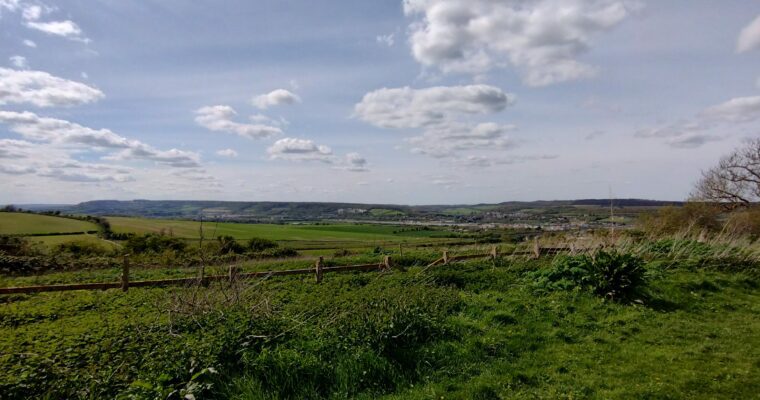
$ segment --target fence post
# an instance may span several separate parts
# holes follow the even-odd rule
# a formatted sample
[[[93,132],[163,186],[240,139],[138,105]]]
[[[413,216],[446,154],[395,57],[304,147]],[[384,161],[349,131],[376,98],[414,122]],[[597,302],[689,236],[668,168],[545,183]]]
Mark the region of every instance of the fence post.
[[[127,292],[129,287],[129,255],[124,255],[123,261],[123,265],[121,279],[121,287],[122,291]]]
[[[401,243],[399,243],[399,254],[402,258],[403,256],[403,244]]]
[[[535,237],[534,240],[533,252],[536,259],[540,258],[540,246],[538,237]]]
[[[316,281],[317,283],[321,283],[323,275],[323,269],[322,271],[323,265],[323,256],[321,256],[317,259],[315,267],[315,275]]]
[[[492,246],[492,249],[490,254],[492,258],[495,261],[497,259],[498,255],[498,249],[496,245]]]
[[[571,242],[569,246],[570,248],[570,254],[572,255],[576,255],[576,250],[575,243],[573,242]]]
[[[382,269],[385,271],[391,271],[391,260],[390,256],[386,255],[385,255],[383,259]]]
[[[239,273],[239,269],[238,267],[234,265],[230,265],[228,271],[229,282],[233,282],[237,279],[238,271]]]
[[[449,260],[448,251],[444,250],[443,253],[442,257],[443,259],[443,264],[448,264]]]

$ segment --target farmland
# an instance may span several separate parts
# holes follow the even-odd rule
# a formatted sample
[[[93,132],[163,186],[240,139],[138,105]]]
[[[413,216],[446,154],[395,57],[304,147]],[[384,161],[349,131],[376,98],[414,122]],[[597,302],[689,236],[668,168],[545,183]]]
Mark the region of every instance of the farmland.
[[[97,226],[89,222],[66,218],[52,216],[21,213],[0,213],[0,235],[20,235],[41,234],[83,232],[97,230]]]

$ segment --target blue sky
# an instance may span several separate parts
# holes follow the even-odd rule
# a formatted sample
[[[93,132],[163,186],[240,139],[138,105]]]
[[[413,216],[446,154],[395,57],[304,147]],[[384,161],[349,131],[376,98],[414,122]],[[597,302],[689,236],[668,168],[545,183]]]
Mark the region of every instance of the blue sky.
[[[97,199],[186,199],[336,201],[423,204],[607,197],[611,188],[614,196],[683,200],[701,171],[748,137],[756,137],[760,115],[760,3],[748,1],[517,0],[297,1],[64,1],[0,0],[0,203],[66,203]]]

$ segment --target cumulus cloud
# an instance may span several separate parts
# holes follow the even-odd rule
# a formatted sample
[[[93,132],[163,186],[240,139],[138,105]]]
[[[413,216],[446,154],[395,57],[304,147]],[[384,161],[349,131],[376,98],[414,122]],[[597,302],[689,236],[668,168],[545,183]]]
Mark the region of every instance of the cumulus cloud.
[[[749,97],[744,97],[734,98],[720,104],[710,107],[700,114],[708,119],[731,122],[750,122],[760,118],[760,96],[753,96]]]
[[[345,155],[345,159],[344,161],[346,170],[356,172],[363,172],[368,171],[368,165],[367,160],[358,153],[352,152]]]
[[[482,74],[492,69],[512,65],[517,68],[526,84],[533,86],[540,86],[592,76],[597,69],[576,59],[590,49],[593,36],[615,27],[642,6],[638,1],[624,0],[509,0],[503,1],[481,0],[405,0],[404,13],[415,19],[410,26],[410,41],[413,55],[417,61],[426,66],[435,66],[445,73],[452,72]]]
[[[742,53],[760,48],[760,15],[758,15],[750,24],[743,28],[737,40],[736,50],[738,53]]]
[[[41,117],[31,112],[22,112],[0,111],[0,122],[9,125],[11,130],[30,140],[61,145],[66,145],[95,150],[109,149],[120,151],[105,158],[107,159],[118,160],[145,160],[175,167],[191,167],[199,165],[199,157],[197,153],[173,149],[165,151],[159,150],[139,141],[126,138],[106,129],[92,129],[69,121],[52,118]]]
[[[26,46],[32,48],[36,48],[37,46],[36,42],[33,41],[28,39],[24,39],[22,43]]]
[[[98,89],[79,82],[69,80],[54,76],[46,72],[40,71],[19,70],[4,68],[0,68],[0,105],[10,104],[14,103],[19,104],[25,103],[40,107],[71,106],[95,102],[103,98],[104,94]]]
[[[217,105],[199,108],[196,112],[196,116],[195,121],[200,125],[210,130],[234,133],[240,136],[252,139],[264,138],[281,134],[283,133],[279,127],[260,123],[249,124],[236,122],[231,119],[238,115],[232,107],[224,105]]]
[[[37,172],[33,167],[21,165],[13,164],[6,164],[0,163],[0,173],[5,174],[14,175],[18,175],[31,174]]]
[[[422,89],[414,89],[407,87],[387,89],[383,88],[366,94],[355,107],[354,115],[378,127],[401,129],[422,128],[422,134],[406,139],[412,152],[439,158],[450,156],[460,151],[479,149],[499,150],[513,147],[516,143],[506,136],[507,132],[514,130],[515,126],[488,122],[475,123],[459,121],[462,117],[488,114],[502,111],[515,100],[514,95],[506,93],[497,87],[482,85],[455,86],[447,87],[441,86]]]
[[[334,163],[334,158],[333,153],[330,147],[323,145],[317,145],[312,140],[295,138],[284,138],[277,141],[267,149],[270,159],[279,159],[295,161],[318,161],[326,163]]]
[[[696,148],[706,143],[723,139],[726,136],[706,132],[715,130],[723,126],[753,122],[760,119],[760,96],[751,96],[734,98],[724,102],[707,108],[690,119],[658,127],[641,129],[636,132],[634,136],[641,138],[662,138],[666,139],[665,143],[672,147],[685,149]]]
[[[12,159],[27,158],[29,155],[29,150],[33,147],[33,143],[26,141],[10,139],[0,139],[0,159]]]
[[[380,89],[367,93],[359,103],[355,105],[355,115],[365,121],[377,126],[387,128],[415,128],[448,122],[457,114],[486,114],[500,111],[514,102],[514,95],[509,94],[496,87],[487,85],[469,85],[467,86],[440,86],[421,89],[413,89],[409,87]]]
[[[252,99],[252,104],[260,109],[266,109],[272,106],[297,103],[301,101],[300,97],[293,93],[285,89],[277,89],[268,93],[259,95]]]
[[[24,69],[28,68],[28,63],[26,58],[22,56],[18,55],[14,55],[14,56],[9,57],[10,64],[17,68]]]
[[[451,123],[443,126],[426,129],[422,135],[410,138],[406,141],[411,144],[413,153],[423,154],[438,158],[450,156],[462,150],[486,149],[490,150],[514,148],[517,143],[505,135],[516,128],[512,125],[502,125],[491,122],[473,124]]]
[[[234,158],[238,156],[238,152],[232,149],[227,148],[229,149],[223,149],[216,152],[217,155],[224,157]]]

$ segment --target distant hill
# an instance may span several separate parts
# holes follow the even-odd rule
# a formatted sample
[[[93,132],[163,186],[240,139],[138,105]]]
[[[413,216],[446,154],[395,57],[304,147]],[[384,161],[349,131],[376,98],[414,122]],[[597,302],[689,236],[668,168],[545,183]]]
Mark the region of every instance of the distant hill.
[[[224,201],[148,200],[133,200],[129,201],[111,200],[90,201],[68,206],[54,205],[35,205],[34,210],[59,210],[63,212],[93,215],[132,216],[159,218],[172,218],[195,219],[200,217],[236,221],[258,221],[262,222],[285,221],[299,221],[332,219],[371,220],[404,220],[408,219],[431,220],[439,220],[443,218],[451,220],[481,222],[526,209],[552,209],[596,206],[601,207],[609,207],[610,199],[581,199],[579,200],[564,200],[521,202],[505,202],[496,204],[456,205],[423,205],[417,206],[377,204],[308,202],[246,202]],[[615,199],[612,204],[616,207],[657,207],[667,205],[680,205],[680,202],[634,199]]]

